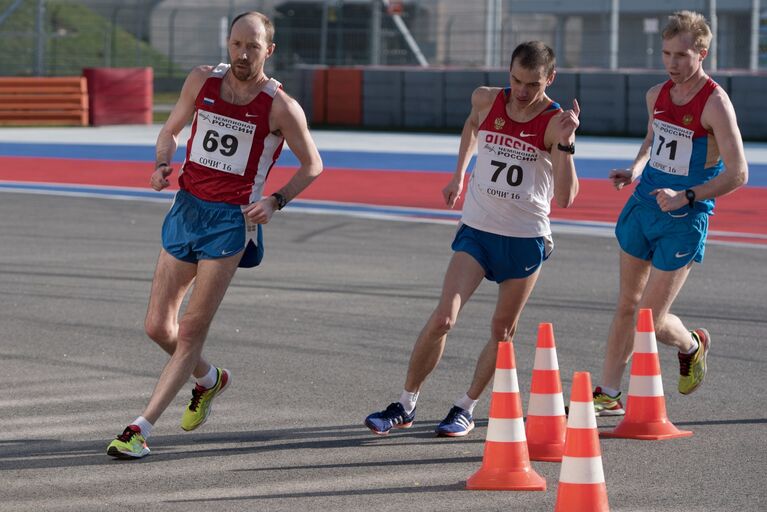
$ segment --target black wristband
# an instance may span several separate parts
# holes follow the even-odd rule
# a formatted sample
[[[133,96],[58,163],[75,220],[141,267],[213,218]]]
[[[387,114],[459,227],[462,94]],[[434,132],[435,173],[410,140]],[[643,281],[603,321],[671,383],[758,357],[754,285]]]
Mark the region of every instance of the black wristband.
[[[161,167],[167,167],[170,165],[166,162],[160,162],[155,164],[155,169],[159,169]]]
[[[563,145],[559,143],[558,142],[557,147],[560,151],[561,151],[574,155],[575,153],[575,147],[574,143],[572,143],[568,145]]]
[[[287,201],[285,197],[281,194],[277,192],[275,192],[270,196],[275,198],[277,202],[277,209],[280,210],[287,204]]]
[[[686,190],[685,191],[685,196],[688,202],[688,206],[693,209],[696,198],[696,194],[693,189],[688,189]]]

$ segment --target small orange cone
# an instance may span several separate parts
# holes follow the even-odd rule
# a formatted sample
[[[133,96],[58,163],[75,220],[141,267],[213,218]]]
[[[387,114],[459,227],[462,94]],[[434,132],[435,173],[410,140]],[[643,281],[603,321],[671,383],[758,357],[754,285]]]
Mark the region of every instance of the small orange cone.
[[[498,342],[496,367],[482,467],[467,480],[466,488],[472,490],[537,490],[542,491],[546,489],[546,481],[532,469],[528,452],[514,356],[513,346],[512,342]]]
[[[613,431],[600,433],[603,437],[648,440],[668,439],[692,436],[693,432],[679,430],[668,420],[663,389],[652,314],[652,309],[640,309],[636,330],[625,417]]]
[[[560,473],[555,512],[596,512],[609,511],[607,492],[602,464],[596,418],[594,409],[590,374],[586,372],[574,372],[565,445]]]
[[[562,389],[552,323],[540,323],[539,328],[526,421],[526,434],[530,460],[553,462],[560,462],[563,455],[567,420],[565,414]]]

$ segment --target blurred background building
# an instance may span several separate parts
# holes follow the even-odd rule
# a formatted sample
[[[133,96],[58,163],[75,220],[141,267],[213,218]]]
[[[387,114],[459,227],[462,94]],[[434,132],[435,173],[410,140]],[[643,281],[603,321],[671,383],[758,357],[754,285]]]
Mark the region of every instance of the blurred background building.
[[[359,0],[0,0],[0,75],[57,75],[73,73],[73,68],[104,66],[152,66],[160,83],[182,79],[193,65],[226,61],[225,36],[230,18],[242,11],[259,10],[272,17],[276,26],[277,52],[269,64],[271,72],[289,82],[284,73],[299,65],[421,65],[435,67],[504,68],[511,50],[522,41],[539,38],[554,47],[560,68],[662,68],[659,33],[669,13],[688,8],[706,14],[718,34],[708,65],[719,70],[739,69],[755,71],[767,67],[767,8],[757,0],[645,0],[641,2],[613,0],[409,0],[399,1]]]
[[[716,35],[705,63],[707,70],[731,96],[745,137],[767,141],[767,106],[752,101],[767,88],[767,6],[756,0],[337,0],[0,0],[0,76],[42,76],[81,75],[86,68],[151,68],[149,82],[156,99],[154,113],[167,112],[191,67],[228,61],[226,40],[231,18],[249,9],[264,12],[275,22],[277,51],[267,63],[267,73],[283,82],[285,90],[299,100],[312,124],[383,129],[454,130],[463,126],[471,93],[478,85],[506,86],[510,53],[519,42],[541,39],[556,50],[559,73],[549,92],[566,106],[576,97],[589,112],[580,125],[583,133],[639,136],[647,124],[643,91],[666,78],[662,65],[660,33],[669,14],[682,8],[705,13]]]

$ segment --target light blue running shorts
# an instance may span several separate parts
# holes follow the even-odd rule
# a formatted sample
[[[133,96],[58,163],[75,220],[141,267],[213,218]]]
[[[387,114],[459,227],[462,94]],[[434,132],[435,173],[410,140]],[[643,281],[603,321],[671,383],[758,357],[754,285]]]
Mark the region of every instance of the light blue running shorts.
[[[616,224],[615,233],[620,246],[626,253],[637,258],[652,262],[653,266],[664,271],[675,271],[687,265],[692,261],[703,262],[708,226],[709,214],[688,208],[686,212],[677,210],[672,215],[645,204],[632,195],[624,207]]]
[[[181,189],[176,195],[174,202],[164,221],[162,228],[162,245],[165,250],[179,260],[196,264],[199,260],[224,258],[239,253],[243,253],[239,266],[247,268],[257,266],[263,258],[263,238],[261,225],[248,226],[240,206],[225,203],[205,201]]]

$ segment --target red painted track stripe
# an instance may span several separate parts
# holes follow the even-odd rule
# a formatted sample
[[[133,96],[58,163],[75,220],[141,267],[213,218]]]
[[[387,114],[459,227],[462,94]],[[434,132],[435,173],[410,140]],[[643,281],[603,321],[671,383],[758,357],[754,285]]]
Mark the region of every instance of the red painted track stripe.
[[[301,195],[301,199],[310,199],[354,203],[439,209],[446,209],[441,191],[449,179],[449,175],[430,172],[392,171],[377,171],[329,168]],[[135,162],[29,157],[0,157],[0,180],[147,188],[152,167],[145,162]],[[711,218],[710,229],[716,231],[758,235],[763,238],[729,237],[725,234],[711,237],[741,242],[767,244],[767,190],[763,187],[747,187],[717,200],[716,214]],[[607,180],[582,179],[579,195],[572,207],[565,209],[552,207],[552,219],[592,221],[614,223],[631,191],[627,190],[616,192]],[[282,186],[296,168],[275,167],[266,186],[267,194]],[[172,181],[175,185],[175,173]]]

